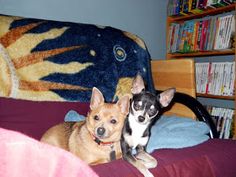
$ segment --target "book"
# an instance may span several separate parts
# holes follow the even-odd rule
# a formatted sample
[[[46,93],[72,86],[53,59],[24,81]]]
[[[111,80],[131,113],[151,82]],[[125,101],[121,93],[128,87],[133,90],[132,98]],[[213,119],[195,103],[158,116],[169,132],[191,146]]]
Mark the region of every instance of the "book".
[[[196,89],[197,93],[208,94],[224,96],[231,96],[234,91],[235,75],[232,73],[235,73],[235,62],[200,62],[202,63],[196,63],[195,66],[196,73],[195,71],[196,77]]]
[[[198,1],[200,0],[192,0],[191,5],[189,7],[189,12],[193,13],[194,14],[198,14],[203,12],[203,10],[198,8]]]
[[[228,5],[226,4],[222,1],[220,0],[212,0],[212,4],[211,2],[210,6],[216,8],[222,7]]]
[[[180,27],[180,25],[179,24],[175,24],[175,28],[174,39],[172,49],[172,53],[178,52],[177,51],[177,46],[178,38]]]
[[[183,6],[183,0],[179,0],[179,15],[181,15],[181,13]]]
[[[222,122],[220,128],[220,133],[219,138],[222,139],[224,135],[225,131],[226,119],[226,113],[227,113],[226,109],[222,108],[221,114],[220,115]]]
[[[171,53],[171,46],[173,42],[172,43],[173,39],[172,40],[173,36],[173,33],[172,35],[174,28],[174,23],[173,23],[171,24],[170,25],[168,35],[168,44],[167,49],[168,53]]]
[[[204,0],[198,0],[197,8],[200,9],[204,9]]]
[[[212,81],[211,75],[212,71],[212,63],[209,63],[208,66],[207,79],[206,89],[205,93],[208,94],[209,94],[209,88]]]
[[[206,42],[206,38],[209,22],[209,20],[207,19],[205,19],[202,24],[202,29],[200,41],[200,45],[199,48],[200,46],[200,51],[204,51],[205,50],[204,47]]]
[[[224,49],[229,49],[233,48],[231,43],[232,39],[231,41],[232,37],[234,40],[235,30],[235,15],[229,15],[228,18],[228,22],[226,28],[227,26],[225,37],[225,44]]]
[[[223,17],[218,17],[218,23],[216,27],[217,27],[217,30],[215,38],[214,50],[216,50],[220,49],[221,43],[221,39],[223,27],[222,22],[223,24]]]
[[[183,0],[182,7],[182,11],[180,13],[184,15],[187,15],[189,12],[189,5],[188,1],[190,0]]]
[[[192,36],[190,40],[191,40],[191,51],[194,51],[192,52],[196,51],[196,45],[197,35],[198,25],[199,25],[198,21],[195,20],[194,23],[193,27],[193,31]]]
[[[223,138],[225,139],[229,139],[230,137],[231,126],[232,122],[233,116],[234,111],[231,109],[227,109],[226,120],[225,125],[225,129]]]
[[[213,46],[216,32],[216,18],[217,20],[216,16],[213,16],[211,19],[211,23],[210,27],[209,38],[208,43],[207,50],[213,50]]]
[[[174,14],[175,15],[179,15],[180,13],[180,1],[179,0],[175,0]]]
[[[215,81],[214,78],[216,77],[214,77],[216,65],[216,63],[212,63],[210,64],[211,66],[210,72],[208,76],[209,77],[208,80],[209,81],[208,86],[207,94],[214,94],[214,85]]]
[[[173,26],[171,27],[173,27],[171,32],[170,43],[170,51],[172,54],[172,50],[174,43],[174,37],[176,26],[173,22]]]
[[[184,53],[202,51],[221,50],[225,50],[232,49],[235,45],[234,39],[235,33],[235,16],[232,12],[228,12],[223,14],[205,17],[204,18],[189,20],[183,22],[175,23],[171,23],[169,29],[168,34],[168,38],[167,51],[170,53],[175,53],[177,52]],[[176,4],[179,0],[175,0]],[[193,3],[193,1],[190,2]]]
[[[202,33],[202,28],[203,22],[201,19],[199,22],[197,36],[196,47],[196,51],[200,51],[200,45]]]
[[[203,80],[202,93],[206,94],[204,93],[206,93],[208,88],[207,89],[208,85],[208,81],[209,83],[208,79],[209,71],[210,63],[209,62],[205,62],[203,65],[204,69],[203,70]]]
[[[235,91],[234,89],[235,87],[235,62],[233,62],[231,66],[231,68],[230,72],[231,70],[230,77],[231,75],[230,80],[230,94],[228,95],[233,96]]]

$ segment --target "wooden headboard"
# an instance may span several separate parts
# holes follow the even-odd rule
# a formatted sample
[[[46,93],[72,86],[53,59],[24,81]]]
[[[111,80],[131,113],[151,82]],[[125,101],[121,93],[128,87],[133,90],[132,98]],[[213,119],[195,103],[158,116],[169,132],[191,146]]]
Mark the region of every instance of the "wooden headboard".
[[[169,60],[152,60],[151,63],[152,75],[155,87],[158,90],[164,90],[168,88],[175,87],[177,91],[178,92],[185,93],[195,98],[196,96],[195,77],[195,73],[194,60],[192,59],[173,59]],[[178,103],[175,103],[171,109],[169,111],[165,112],[165,114],[170,115],[176,115],[186,117],[195,118],[194,114],[190,109],[185,106]]]

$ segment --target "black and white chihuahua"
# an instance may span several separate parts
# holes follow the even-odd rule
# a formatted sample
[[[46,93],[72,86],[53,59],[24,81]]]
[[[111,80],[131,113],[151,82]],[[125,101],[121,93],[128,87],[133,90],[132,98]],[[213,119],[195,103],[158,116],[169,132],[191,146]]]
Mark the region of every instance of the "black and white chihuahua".
[[[122,132],[121,141],[121,146],[123,158],[134,166],[146,177],[153,177],[152,173],[147,169],[156,167],[157,163],[156,159],[154,158],[146,152],[146,148],[148,141],[150,137],[150,132],[151,126],[154,120],[158,118],[158,114],[161,108],[168,106],[174,96],[175,91],[174,87],[163,92],[158,95],[155,95],[145,90],[144,82],[141,75],[137,74],[137,75],[133,81],[131,91],[133,95],[131,102],[130,111],[127,118],[126,118]],[[137,150],[134,156],[133,154],[133,149]]]

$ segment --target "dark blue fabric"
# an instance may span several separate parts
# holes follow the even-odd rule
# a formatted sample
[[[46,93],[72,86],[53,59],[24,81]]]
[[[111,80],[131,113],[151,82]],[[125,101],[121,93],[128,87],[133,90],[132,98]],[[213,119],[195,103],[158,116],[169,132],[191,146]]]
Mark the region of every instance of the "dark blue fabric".
[[[93,64],[77,73],[70,74],[64,73],[59,73],[55,72],[41,78],[39,80],[44,81],[67,84],[84,87],[90,89],[86,91],[66,89],[53,89],[52,91],[64,99],[74,101],[89,101],[91,96],[91,90],[94,86],[101,90],[105,97],[106,101],[113,101],[119,79],[127,77],[133,79],[138,72],[142,75],[147,85],[147,90],[154,92],[150,68],[150,55],[146,48],[142,47],[131,38],[124,34],[124,31],[110,27],[99,27],[95,25],[76,23],[54,21],[33,19],[23,18],[24,19],[15,20],[11,25],[11,29],[12,29],[33,23],[40,23],[36,26],[25,33],[28,34],[38,34],[43,33],[55,28],[67,28],[64,33],[57,37],[52,39],[45,39],[34,48],[32,49],[32,53],[67,47],[77,46],[81,46],[81,47],[48,57],[43,60],[59,64],[67,64],[71,62],[87,63],[91,63]],[[95,51],[95,55],[91,55],[91,51]]]

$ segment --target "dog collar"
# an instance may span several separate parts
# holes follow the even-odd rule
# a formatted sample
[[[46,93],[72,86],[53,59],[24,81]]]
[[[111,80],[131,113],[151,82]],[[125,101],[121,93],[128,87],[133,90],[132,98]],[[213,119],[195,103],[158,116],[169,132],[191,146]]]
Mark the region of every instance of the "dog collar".
[[[111,146],[115,143],[113,142],[104,142],[102,141],[93,134],[92,135],[93,139],[98,145]]]
[[[110,161],[116,160],[116,153],[114,149],[114,142],[104,142],[102,141],[94,135],[92,133],[92,136],[94,140],[98,145],[109,146],[110,146],[111,150],[110,155]]]

